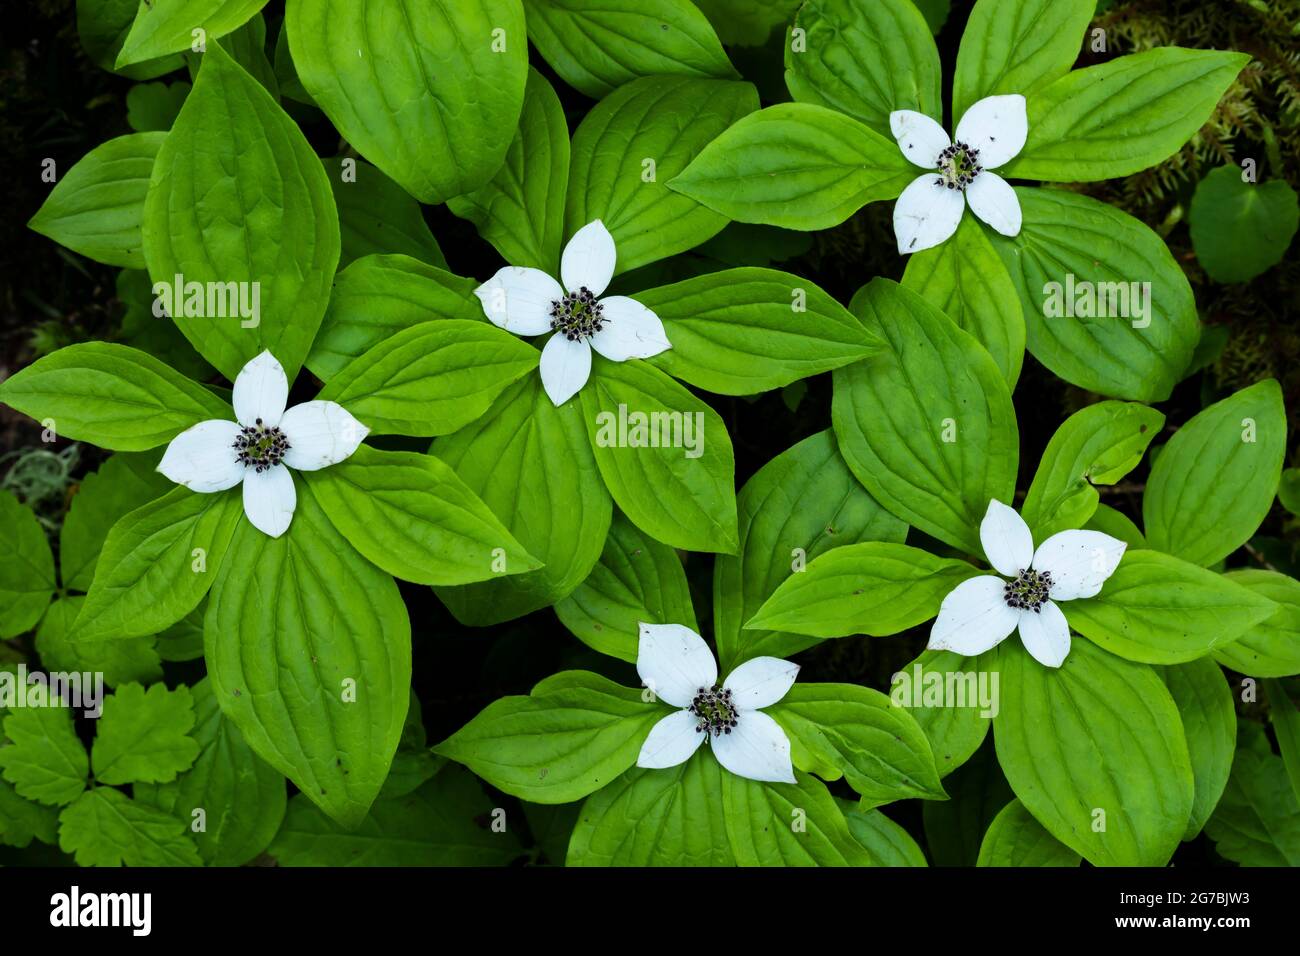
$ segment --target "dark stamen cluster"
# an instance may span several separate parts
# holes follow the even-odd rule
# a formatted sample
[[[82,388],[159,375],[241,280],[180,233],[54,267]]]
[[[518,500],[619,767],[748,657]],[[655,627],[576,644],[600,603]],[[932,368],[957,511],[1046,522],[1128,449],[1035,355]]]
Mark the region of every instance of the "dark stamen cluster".
[[[964,190],[984,168],[978,164],[979,149],[974,149],[963,143],[958,142],[945,148],[940,154],[936,162],[936,166],[942,177],[936,180],[936,185],[945,186],[950,189]]]
[[[1020,610],[1032,610],[1037,614],[1048,599],[1049,593],[1053,583],[1051,573],[1046,571],[1021,570],[1015,579],[1006,583],[1004,590],[1004,597],[1009,607]]]
[[[696,730],[715,737],[730,733],[738,724],[738,711],[731,699],[731,691],[714,686],[710,688],[700,687],[688,710],[698,717]]]
[[[567,293],[562,299],[553,302],[550,310],[551,328],[572,341],[588,338],[601,329],[604,323],[603,308],[594,295],[587,287],[583,286],[576,292]]]
[[[240,463],[253,468],[260,473],[281,462],[286,451],[291,447],[282,431],[277,427],[267,427],[259,417],[253,426],[243,426],[233,445],[237,459]]]

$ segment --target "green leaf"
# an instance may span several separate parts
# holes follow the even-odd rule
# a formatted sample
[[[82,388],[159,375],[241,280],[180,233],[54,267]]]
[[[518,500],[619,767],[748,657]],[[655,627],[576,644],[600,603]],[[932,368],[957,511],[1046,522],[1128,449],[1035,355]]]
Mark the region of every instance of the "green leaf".
[[[139,350],[107,342],[87,342],[68,346],[42,358],[0,383],[0,400],[55,430],[60,437],[86,441],[111,450],[140,451],[164,444],[178,433],[203,420],[231,417],[230,406],[211,392],[183,376],[155,358]]]
[[[810,0],[799,8],[790,30],[802,30],[803,36],[787,34],[784,57],[786,83],[795,101],[829,108],[859,120],[883,136],[892,139],[889,117],[894,110],[915,110],[943,122],[941,66],[931,29],[911,0],[876,0],[870,3],[846,3],[841,0]]]
[[[665,544],[687,550],[734,553],[737,543],[733,450],[723,419],[710,407],[664,373],[641,361],[614,362],[594,357],[591,380],[579,397],[593,453],[607,488],[623,513],[638,527]]]
[[[1197,187],[1189,209],[1190,232],[1197,259],[1211,278],[1220,283],[1246,282],[1265,272],[1280,261],[1286,252],[1300,224],[1300,202],[1294,189],[1284,180],[1278,179],[1263,183],[1247,182],[1240,167],[1229,165],[1211,170]]]
[[[1142,501],[1146,535],[1151,547],[1204,566],[1217,563],[1251,538],[1271,508],[1279,483],[1286,449],[1287,418],[1278,381],[1267,378],[1199,412],[1170,438],[1153,464]]]
[[[221,708],[258,756],[293,781],[319,808],[345,827],[355,827],[366,815],[385,780],[403,728],[411,676],[410,623],[393,578],[364,560],[330,524],[309,485],[298,483],[296,512],[289,530],[279,538],[270,538],[246,522],[240,522],[231,549],[238,559],[224,562],[211,591],[205,625],[205,655],[214,694]]]
[[[983,228],[970,216],[963,216],[956,233],[947,241],[909,256],[901,284],[949,316],[956,324],[976,338],[992,355],[1010,388],[1014,389],[1023,361],[1026,337],[1024,314],[1014,285]]]
[[[57,835],[58,810],[25,799],[18,795],[13,786],[0,777],[0,844],[22,849],[27,847],[34,838],[48,844],[55,843]]]
[[[950,795],[949,801],[928,801],[922,805],[922,819],[929,852],[933,866],[975,867],[983,836],[997,815],[1014,796],[999,767],[991,743],[975,753],[944,783]]]
[[[817,558],[801,573],[790,575],[746,624],[746,628],[777,630],[826,638],[863,634],[878,637],[898,633],[937,616],[941,602],[958,584],[981,573],[965,561],[938,558],[921,549],[894,543],[869,541],[836,548]]]
[[[1277,493],[1279,504],[1293,515],[1300,516],[1300,468],[1285,468],[1282,473]]]
[[[323,167],[301,131],[263,87],[211,40],[192,90],[158,154],[145,205],[143,225],[144,252],[153,282],[172,288],[169,314],[194,347],[232,382],[247,361],[268,348],[278,358],[291,383],[307,355],[326,306],[340,248],[338,217]],[[188,301],[190,292],[175,290],[176,282],[205,284],[206,294],[202,310]]]
[[[179,485],[165,495],[127,514],[110,530],[96,568],[96,573],[75,628],[79,640],[138,637],[157,633],[190,613],[207,593],[222,566],[238,526],[252,527],[242,520],[242,501],[238,490],[201,495]]]
[[[167,134],[156,132],[132,134],[111,139],[92,150],[63,175],[40,208],[28,223],[28,227],[68,248],[99,262],[140,269],[146,265],[141,248],[141,222],[148,186],[155,159]]]
[[[623,774],[585,800],[569,843],[566,864],[570,866],[722,866],[735,865],[721,793],[726,775],[713,756],[702,749],[677,767],[661,770],[633,769]],[[788,827],[790,816],[780,825]]]
[[[881,504],[914,527],[972,554],[982,554],[977,531],[991,499],[1010,502],[1014,491],[1019,435],[1007,383],[989,354],[975,339],[917,295],[887,280],[877,279],[860,289],[849,308],[887,344],[882,353],[834,373],[833,423],[840,450],[855,475]]]
[[[435,756],[429,748],[419,701],[412,688],[408,710],[402,733],[389,775],[381,791],[380,799],[407,795],[433,777],[448,762],[443,758]]]
[[[0,747],[0,771],[20,796],[44,804],[57,806],[71,802],[85,789],[89,772],[89,762],[84,748],[76,733],[70,710],[62,706],[13,707],[3,721],[4,736],[11,743]]]
[[[1094,14],[1097,0],[977,0],[968,21],[959,47],[953,84],[953,119],[955,124],[977,100],[1000,94],[1021,94],[1027,96],[1067,74],[1079,55],[1086,29]]]
[[[1251,58],[1243,53],[1163,47],[1129,55],[1098,65],[1076,70],[1027,96],[1028,138],[1022,151],[998,172],[1008,178],[1042,180],[1052,182],[1081,182],[1120,178],[1154,166],[1175,154],[1208,119],[1222,96]]]
[[[448,0],[411,4],[404,0],[382,0],[361,4],[348,0],[292,0],[287,4],[285,26],[294,63],[303,86],[350,144],[421,202],[434,204],[483,186],[500,167],[519,117],[527,71],[527,47],[523,10],[519,0],[484,0],[470,4]]]
[[[1020,512],[1033,534],[1033,539],[1040,542],[1060,531],[1082,527],[1092,516],[1100,500],[1094,485],[1112,485],[1129,473],[1140,461],[1147,447],[1164,425],[1164,414],[1140,404],[1104,401],[1086,407],[1070,416],[1056,431],[1043,454]]]
[[[214,866],[240,866],[254,859],[269,846],[285,816],[287,796],[284,778],[254,754],[238,730],[220,710],[206,678],[194,686],[192,695],[196,722],[192,735],[200,749],[192,767],[169,784],[134,786],[135,799],[164,810],[192,825],[196,819],[196,811],[203,810],[204,829],[193,832],[193,838],[206,864]],[[301,795],[296,800],[311,806]]]
[[[52,553],[44,531],[33,511],[25,507],[8,491],[0,489],[0,526],[6,530],[0,542],[0,638],[9,638],[32,629],[40,620],[54,594],[57,584]]]
[[[126,96],[128,125],[136,132],[169,131],[191,88],[190,82],[182,80],[169,83],[162,82],[141,83],[131,87]]]
[[[1163,678],[1178,709],[1183,726],[1195,783],[1194,804],[1183,840],[1195,839],[1218,803],[1228,779],[1237,735],[1237,721],[1232,691],[1218,665],[1208,657],[1163,669]]]
[[[789,735],[794,766],[831,782],[842,777],[863,799],[864,809],[906,798],[942,799],[946,798],[926,735],[906,710],[892,705],[888,696],[855,684],[821,683],[794,685],[782,700],[765,710]]]
[[[857,482],[836,449],[833,435],[825,430],[802,441],[774,458],[749,480],[738,496],[739,546],[735,555],[721,555],[715,561],[713,584],[714,633],[724,673],[755,656],[785,656],[815,644],[819,640],[800,635],[742,628],[785,579],[808,562],[831,549],[864,541],[902,542],[906,534],[906,525],[883,509]]]
[[[1300,800],[1300,712],[1292,701],[1284,683],[1274,678],[1264,682],[1265,697],[1269,708],[1269,720],[1274,729],[1279,751],[1295,794]],[[1232,724],[1235,730],[1235,718]]]
[[[1062,607],[1072,627],[1106,649],[1125,658],[1143,663],[1174,664],[1195,660],[1232,641],[1276,611],[1276,604],[1219,574],[1154,550],[1127,551],[1118,567],[1095,597],[1065,602]]]
[[[1100,531],[1125,542],[1130,550],[1142,550],[1148,547],[1146,540],[1133,521],[1124,514],[1105,504],[1098,504],[1097,509],[1083,527],[1087,529]]]
[[[662,321],[672,348],[651,359],[649,363],[690,384],[720,394],[748,396],[860,360],[878,350],[878,344],[851,313],[813,283],[791,274],[763,268],[726,269],[637,294],[637,300],[655,312]]]
[[[970,658],[948,651],[925,650],[913,661],[891,677],[891,701],[897,706],[907,707],[928,738],[941,779],[963,766],[979,749],[987,735],[991,719],[998,710],[999,674],[990,665],[991,654]]]
[[[256,14],[265,4],[267,0],[180,0],[176,2],[154,4],[141,0],[136,17],[117,57],[116,66],[121,68],[171,54],[192,51],[197,43],[208,43],[237,29]],[[201,31],[201,36],[194,35],[196,30]]]
[[[597,561],[610,526],[612,505],[593,457],[582,418],[582,403],[572,401],[557,409],[543,391],[539,376],[529,375],[504,392],[487,415],[454,434],[437,440],[432,449],[488,506],[523,548],[545,564],[540,570],[456,588],[436,588],[437,595],[461,622],[481,626],[511,619],[552,604],[569,594],[588,576]]]
[[[570,85],[596,100],[636,78],[657,75],[730,78],[736,75],[706,17],[688,0],[609,0],[597,6],[580,0],[528,0],[528,36],[554,71]]]
[[[431,780],[407,795],[381,798],[358,828],[348,830],[340,827],[299,795],[291,799],[286,819],[269,850],[282,866],[346,867],[351,866],[505,866],[523,853],[512,827],[497,833],[486,824],[492,822],[493,805],[474,776],[454,765],[447,765]]]
[[[1163,866],[1186,832],[1194,797],[1194,783],[1181,720],[1173,700],[1159,676],[1149,666],[1126,662],[1084,641],[1076,641],[1060,669],[1045,668],[1030,657],[1017,640],[1000,644],[998,659],[1002,682],[1002,706],[993,723],[998,760],[1017,797],[1048,832],[1096,866]]]
[[[562,245],[566,195],[570,165],[570,145],[568,125],[558,96],[543,75],[530,67],[518,127],[506,153],[504,164],[487,183],[475,190],[446,201],[449,211],[474,223],[482,237],[492,244],[506,261],[516,266],[536,268],[558,276]]]
[[[1282,573],[1259,569],[1242,569],[1228,572],[1224,577],[1276,603],[1273,614],[1247,629],[1237,640],[1215,649],[1213,656],[1216,661],[1246,675],[1271,678],[1300,674],[1300,582]]]
[[[1199,337],[1199,323],[1190,284],[1163,240],[1147,226],[1107,204],[1066,190],[1016,187],[1024,222],[1020,234],[1012,239],[988,233],[1019,293],[1026,321],[1028,350],[1051,371],[1071,384],[1112,397],[1142,401],[1164,401],[1185,374]]]
[[[189,689],[183,685],[169,691],[163,684],[155,684],[146,691],[141,684],[125,684],[105,700],[92,751],[92,767],[98,784],[160,783],[170,781],[192,766],[200,751],[199,743],[189,734],[195,723],[194,705]]]
[[[1282,760],[1270,752],[1239,745],[1232,762],[1232,770],[1221,800],[1205,827],[1219,854],[1243,866],[1300,866],[1300,801],[1291,786]]]
[[[266,21],[259,12],[225,37],[222,45],[232,58],[262,85],[278,103],[280,97],[278,81],[266,50]]]
[[[111,687],[131,682],[148,683],[162,679],[161,661],[152,636],[106,640],[82,640],[75,624],[86,600],[81,596],[69,596],[56,599],[50,606],[37,631],[35,645],[43,666],[48,671],[102,675],[104,684]]]
[[[632,766],[651,727],[670,711],[643,700],[641,690],[622,687],[595,674],[578,672],[564,675],[573,679],[551,690],[542,685],[529,696],[509,696],[493,702],[465,726],[433,749],[437,753],[463,764],[497,788],[522,799],[544,804],[565,803],[591,795]]]
[[[402,254],[446,270],[446,261],[423,216],[422,206],[399,185],[374,166],[352,157],[322,160],[338,211],[340,226],[341,251],[338,266],[342,269],[358,259],[373,254]]]
[[[451,585],[487,580],[500,573],[513,574],[540,569],[540,562],[521,547],[484,503],[476,497],[445,463],[429,455],[408,452],[378,451],[362,445],[349,459],[326,469],[301,473],[335,527],[362,555],[391,574],[415,583]]]
[[[778,104],[745,116],[707,145],[685,170],[668,183],[669,187],[734,220],[809,231],[837,226],[867,203],[896,198],[918,174],[894,142],[848,116],[808,103]]]
[[[60,814],[59,846],[65,853],[74,854],[78,866],[112,866],[153,867],[202,866],[202,860],[184,822],[160,810],[129,798],[120,791],[107,787],[98,787],[84,793]]]
[[[616,272],[623,272],[692,248],[724,229],[728,218],[665,185],[687,167],[713,139],[759,107],[757,91],[748,83],[681,77],[649,77],[630,82],[605,98],[588,113],[574,133],[565,220],[570,236],[592,220],[601,219],[613,237],[617,248]]]
[[[482,305],[472,292],[478,283],[403,255],[372,255],[357,260],[338,273],[325,317],[307,360],[310,370],[327,382],[353,360],[398,332],[434,319],[483,319]]]
[[[693,0],[708,18],[722,43],[728,46],[760,46],[766,42],[775,28],[786,24],[803,0],[777,0],[756,4],[749,0]]]
[[[809,775],[796,775],[797,784],[769,784],[746,779],[724,772],[721,779],[722,802],[727,833],[738,864],[742,866],[870,866],[872,859],[864,846],[852,834],[842,811],[821,781]]]
[[[910,834],[901,826],[877,809],[863,810],[843,801],[839,801],[850,831],[858,842],[866,849],[872,860],[872,865],[894,867],[924,867],[928,865],[925,855]]]
[[[120,327],[120,340],[122,344],[138,349],[160,359],[174,370],[196,381],[210,381],[216,374],[211,365],[199,355],[177,326],[164,315],[154,316],[155,297],[148,273],[142,270],[120,270],[115,285],[116,296],[125,308]]]
[[[399,434],[429,436],[449,434],[480,417],[507,386],[538,366],[539,351],[517,337],[486,322],[440,319],[409,327],[380,342],[337,372],[317,397],[340,403],[375,434]]]
[[[61,577],[65,587],[81,591],[89,591],[98,558],[108,533],[120,518],[172,490],[173,484],[156,470],[157,456],[124,454],[112,456],[98,471],[82,477],[60,531],[60,559]]]
[[[147,79],[177,70],[185,64],[182,57],[174,54],[120,68],[116,67],[116,61],[141,5],[140,0],[76,0],[77,33],[88,56],[102,69],[135,79]]]
[[[985,834],[979,850],[977,867],[1078,867],[1081,855],[1058,841],[1034,818],[1019,800],[1013,800],[995,818]]]
[[[569,595],[556,603],[555,611],[562,623],[583,642],[598,651],[632,663],[637,660],[640,622],[682,624],[695,631],[699,630],[682,561],[673,549],[644,534],[617,512],[614,517],[599,561],[585,581]]]

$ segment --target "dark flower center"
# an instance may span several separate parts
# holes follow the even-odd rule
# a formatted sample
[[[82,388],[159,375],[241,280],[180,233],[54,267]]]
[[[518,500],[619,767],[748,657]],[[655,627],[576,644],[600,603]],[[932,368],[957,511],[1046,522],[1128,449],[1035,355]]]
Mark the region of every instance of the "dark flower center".
[[[550,313],[551,328],[572,341],[588,338],[600,330],[606,320],[603,316],[603,308],[594,295],[587,287],[583,286],[576,292],[567,293],[563,298],[552,302]]]
[[[940,178],[936,180],[936,185],[964,191],[967,187],[984,168],[978,164],[979,150],[959,142],[944,149],[940,154],[936,162],[936,166],[940,174]]]
[[[233,445],[237,459],[240,463],[253,468],[260,473],[281,462],[286,451],[291,447],[282,431],[277,427],[267,427],[259,417],[253,426],[243,426]]]
[[[1021,570],[1015,579],[1005,583],[1004,597],[1008,606],[1020,610],[1032,610],[1037,614],[1048,598],[1053,583],[1051,573],[1046,571]]]
[[[738,711],[731,699],[731,691],[714,686],[710,688],[699,688],[697,694],[689,708],[690,712],[698,717],[696,731],[703,732],[713,737],[729,734],[738,724]]]

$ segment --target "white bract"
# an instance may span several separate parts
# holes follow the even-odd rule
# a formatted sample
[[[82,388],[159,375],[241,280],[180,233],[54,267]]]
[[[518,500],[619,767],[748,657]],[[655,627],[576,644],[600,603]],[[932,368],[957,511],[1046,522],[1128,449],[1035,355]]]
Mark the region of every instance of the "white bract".
[[[199,493],[214,493],[243,483],[243,507],[249,522],[268,535],[277,538],[288,529],[296,506],[296,490],[288,468],[311,472],[349,458],[369,431],[338,403],[316,400],[285,409],[289,385],[282,366],[269,351],[263,351],[245,365],[234,381],[232,401],[236,421],[216,420],[202,421],[176,436],[168,445],[157,470],[171,480]]]
[[[913,164],[937,172],[921,175],[900,193],[894,209],[894,228],[900,254],[914,253],[940,244],[955,234],[967,203],[976,216],[1000,233],[1010,237],[1018,234],[1022,225],[1021,208],[1012,186],[991,171],[1012,160],[1025,145],[1028,130],[1025,98],[1018,94],[985,97],[972,105],[957,124],[955,144],[936,121],[922,113],[903,109],[890,114],[891,129],[904,156]]]
[[[540,372],[544,389],[557,407],[582,389],[590,376],[593,349],[605,358],[618,362],[651,357],[671,347],[660,318],[652,311],[632,298],[621,296],[600,297],[613,277],[616,259],[615,242],[601,220],[595,220],[578,230],[566,245],[561,258],[561,284],[540,269],[506,266],[475,290],[490,321],[508,331],[521,336],[534,336],[554,331],[540,354]]]
[[[1102,532],[1070,529],[1051,536],[1035,550],[1029,527],[1015,510],[993,499],[980,526],[981,542],[990,565],[1004,578],[986,574],[963,582],[945,597],[931,631],[928,649],[953,651],[971,657],[993,648],[1018,628],[1023,645],[1034,658],[1046,666],[1059,667],[1069,653],[1071,639],[1067,620],[1056,602],[1095,596],[1118,566],[1127,544]]]
[[[641,680],[660,700],[682,709],[661,719],[651,730],[641,748],[636,766],[658,770],[679,765],[692,756],[702,743],[709,742],[717,761],[733,774],[757,781],[795,783],[789,738],[775,720],[758,710],[782,699],[794,682],[800,666],[774,657],[758,657],[739,665],[719,687],[715,658],[702,638],[685,626],[641,623],[637,667]]]

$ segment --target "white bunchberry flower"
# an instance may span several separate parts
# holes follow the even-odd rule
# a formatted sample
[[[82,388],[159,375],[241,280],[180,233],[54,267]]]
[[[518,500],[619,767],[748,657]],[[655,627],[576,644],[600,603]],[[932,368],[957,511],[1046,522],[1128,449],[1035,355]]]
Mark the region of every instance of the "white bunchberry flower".
[[[540,372],[544,389],[557,407],[582,389],[590,376],[592,349],[611,361],[648,358],[671,347],[660,319],[654,312],[632,298],[621,296],[600,297],[613,277],[616,259],[615,242],[601,220],[595,220],[579,229],[567,243],[561,258],[562,285],[540,269],[506,266],[475,290],[490,321],[508,331],[525,337],[554,332],[541,351]]]
[[[1023,223],[1018,199],[1010,184],[991,171],[1012,160],[1024,146],[1028,131],[1025,98],[1019,94],[989,96],[971,105],[957,125],[954,144],[936,120],[909,109],[890,113],[891,129],[904,156],[915,165],[937,172],[921,175],[905,188],[894,205],[894,228],[900,254],[914,253],[940,244],[956,233],[967,202],[976,216],[1004,236],[1016,236]]]
[[[269,536],[278,537],[288,529],[296,506],[296,490],[288,468],[311,472],[349,458],[370,430],[333,401],[310,401],[285,410],[289,385],[282,366],[269,351],[263,351],[245,365],[234,381],[232,401],[236,421],[216,420],[202,421],[176,436],[168,445],[157,470],[171,480],[199,493],[214,493],[243,483],[243,507],[249,522]]]
[[[775,720],[758,710],[781,700],[795,681],[800,665],[772,657],[756,657],[736,667],[720,687],[717,683],[717,666],[712,652],[700,636],[685,626],[640,623],[637,670],[644,684],[661,700],[680,709],[657,722],[642,745],[636,766],[658,770],[678,765],[690,758],[701,744],[708,742],[720,764],[735,775],[758,781],[795,783],[789,738]]]
[[[973,657],[997,645],[1018,628],[1025,649],[1040,663],[1059,668],[1071,650],[1069,625],[1057,602],[1095,596],[1120,563],[1127,544],[1104,533],[1088,530],[1066,530],[1051,536],[1035,550],[1030,529],[1015,509],[992,499],[980,527],[981,542],[988,561],[1002,577],[984,575],[963,582],[945,597],[932,628],[927,649],[951,651]]]

